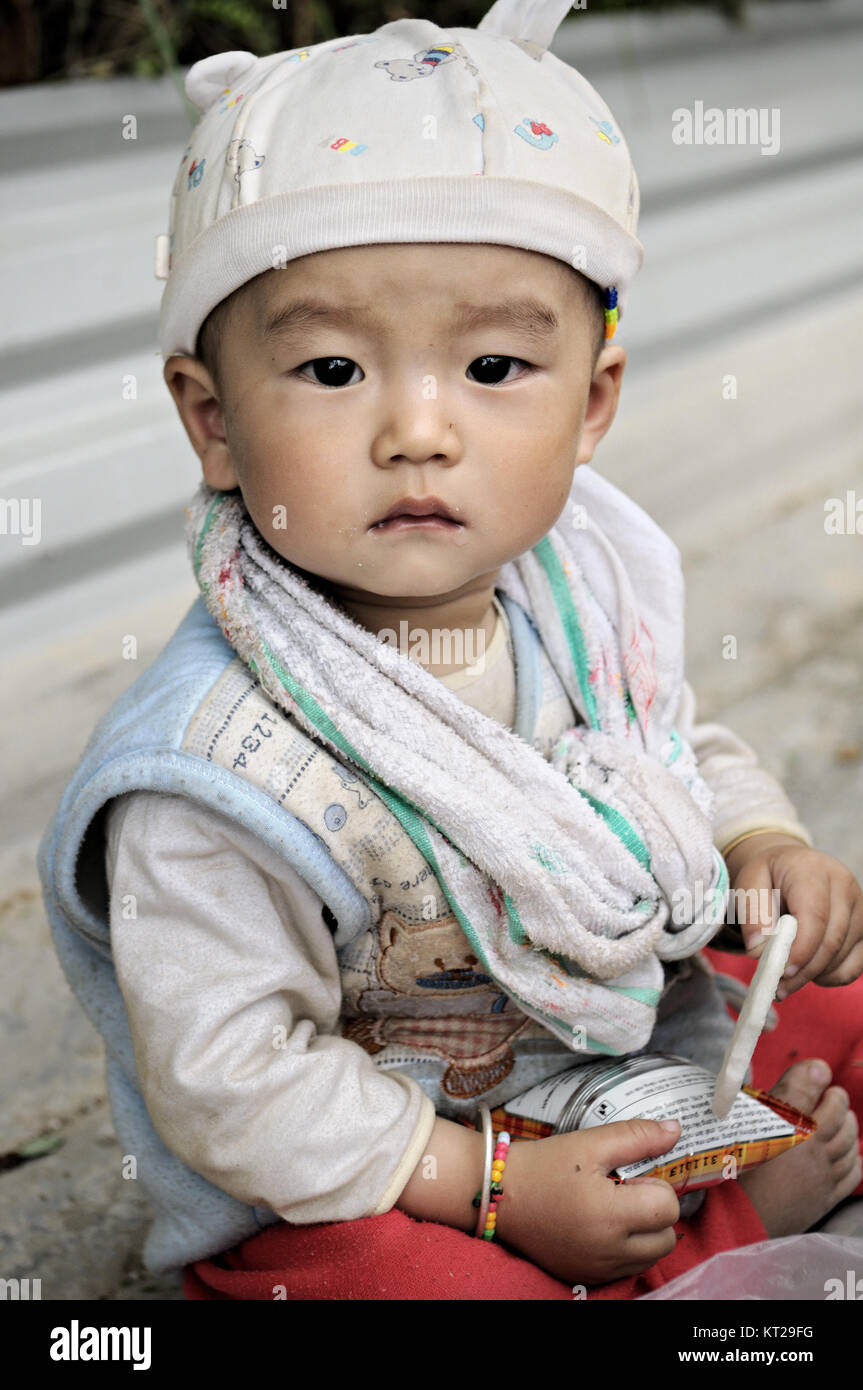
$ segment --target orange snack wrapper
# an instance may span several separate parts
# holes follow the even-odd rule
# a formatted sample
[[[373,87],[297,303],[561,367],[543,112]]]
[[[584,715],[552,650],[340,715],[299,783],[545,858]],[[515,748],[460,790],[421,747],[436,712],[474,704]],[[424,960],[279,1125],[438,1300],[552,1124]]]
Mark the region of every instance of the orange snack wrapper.
[[[513,1141],[531,1140],[633,1118],[676,1119],[681,1123],[680,1137],[665,1155],[622,1166],[609,1174],[616,1183],[637,1177],[658,1177],[668,1182],[679,1195],[734,1177],[809,1139],[818,1129],[814,1120],[787,1103],[755,1087],[744,1084],[725,1120],[718,1120],[710,1108],[717,1077],[705,1069],[673,1054],[653,1053],[577,1065],[533,1087],[491,1111],[493,1132],[507,1131]]]

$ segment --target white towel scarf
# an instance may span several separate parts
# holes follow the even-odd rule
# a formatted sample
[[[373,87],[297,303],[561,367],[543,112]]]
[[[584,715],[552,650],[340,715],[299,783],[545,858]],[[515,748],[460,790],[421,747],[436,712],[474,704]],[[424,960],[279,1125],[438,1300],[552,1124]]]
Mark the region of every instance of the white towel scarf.
[[[690,956],[708,942],[725,919],[729,876],[711,835],[712,793],[700,773],[690,745],[671,727],[680,703],[683,674],[683,582],[678,548],[640,507],[588,465],[581,465],[557,525],[534,548],[502,567],[496,585],[526,609],[582,723],[564,732],[547,759],[527,741],[467,704],[415,661],[361,626],[311,585],[260,536],[238,491],[222,492],[201,483],[186,513],[186,543],[207,608],[275,705],[362,777],[394,813],[430,866],[482,967],[518,1005],[576,1052],[621,1055],[648,1045],[664,980],[662,962]]]

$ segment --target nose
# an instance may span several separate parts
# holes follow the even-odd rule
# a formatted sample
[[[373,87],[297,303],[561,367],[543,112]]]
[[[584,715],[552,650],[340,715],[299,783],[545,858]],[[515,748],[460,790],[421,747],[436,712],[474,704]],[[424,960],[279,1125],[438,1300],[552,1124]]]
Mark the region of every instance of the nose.
[[[380,466],[391,466],[396,463],[407,462],[417,463],[432,462],[443,465],[452,465],[460,460],[462,449],[451,406],[441,399],[436,376],[427,374],[408,379],[388,392],[384,420],[373,448],[374,461]]]

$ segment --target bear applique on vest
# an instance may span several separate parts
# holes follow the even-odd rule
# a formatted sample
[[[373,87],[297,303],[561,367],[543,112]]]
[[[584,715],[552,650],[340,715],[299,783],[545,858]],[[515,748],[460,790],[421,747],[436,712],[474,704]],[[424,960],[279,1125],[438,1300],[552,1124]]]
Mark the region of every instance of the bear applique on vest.
[[[228,664],[195,711],[183,738],[182,751],[219,765],[254,784],[308,828],[369,904],[371,926],[337,951],[343,997],[340,1031],[380,1061],[394,1065],[424,1055],[449,1061],[440,1083],[445,1093],[459,1100],[479,1096],[500,1083],[514,1067],[514,1039],[549,1036],[547,1030],[524,1013],[479,964],[435,874],[395,815],[354,767],[345,765],[269,698],[239,656]],[[489,893],[503,921],[501,891],[490,884]]]

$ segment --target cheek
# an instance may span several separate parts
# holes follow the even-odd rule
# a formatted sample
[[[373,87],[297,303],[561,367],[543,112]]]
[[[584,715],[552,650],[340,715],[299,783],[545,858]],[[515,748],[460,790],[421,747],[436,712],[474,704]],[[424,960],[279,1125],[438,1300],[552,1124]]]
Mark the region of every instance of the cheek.
[[[538,542],[559,519],[571,490],[575,466],[574,440],[568,432],[553,437],[540,429],[522,449],[507,449],[506,454],[497,458],[498,467],[490,474],[487,492],[490,519],[494,518],[501,534],[505,533],[514,552],[528,549]]]
[[[244,500],[256,527],[276,550],[299,563],[309,560],[322,535],[328,535],[332,527],[343,525],[342,516],[352,516],[358,507],[351,471],[343,453],[332,448],[329,439],[325,450],[320,447],[320,436],[307,429],[300,436],[288,429],[263,425],[247,437],[244,448],[241,483]]]
[[[511,442],[505,453],[499,453],[488,475],[493,493],[507,509],[514,505],[523,507],[526,513],[534,514],[564,503],[571,487],[576,452],[574,437],[568,432],[553,436],[540,427],[513,449]]]
[[[319,525],[329,514],[331,518],[342,493],[323,479],[308,464],[297,459],[287,460],[283,458],[276,467],[269,459],[266,466],[256,470],[253,483],[242,490],[246,504],[257,526],[271,540],[278,537],[289,540],[294,544],[312,536]]]
[[[340,420],[337,412],[305,397],[301,391],[286,389],[282,392],[260,392],[253,419],[245,418],[243,425],[243,451],[256,471],[278,480],[286,487],[293,487],[301,477],[313,490],[316,486],[325,489],[341,476],[349,477],[349,461],[356,455],[357,441],[356,423],[347,418]]]

